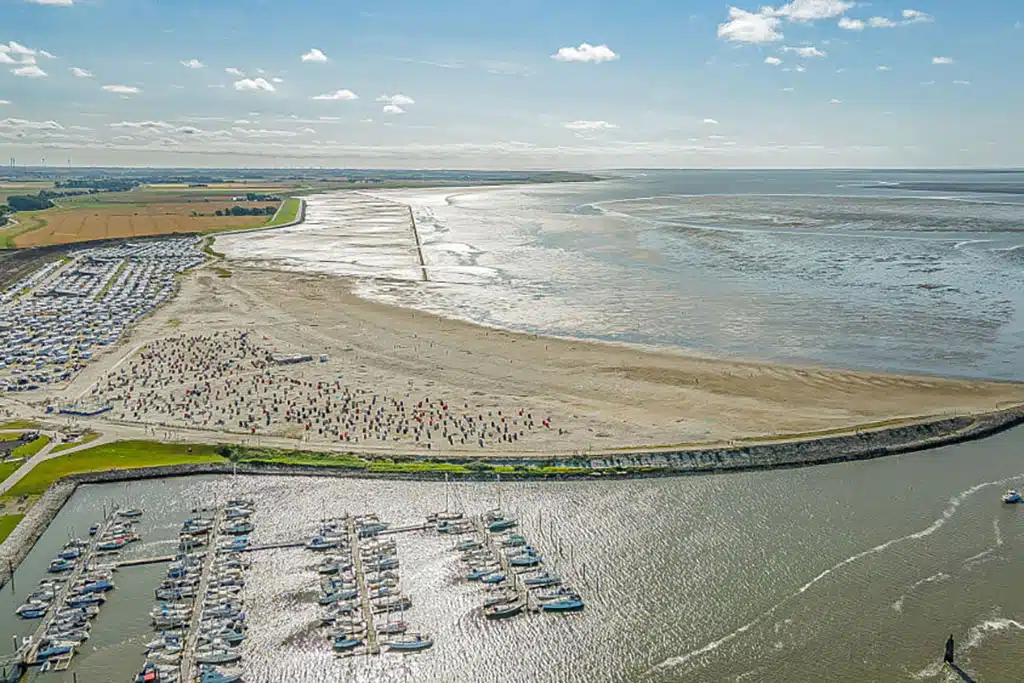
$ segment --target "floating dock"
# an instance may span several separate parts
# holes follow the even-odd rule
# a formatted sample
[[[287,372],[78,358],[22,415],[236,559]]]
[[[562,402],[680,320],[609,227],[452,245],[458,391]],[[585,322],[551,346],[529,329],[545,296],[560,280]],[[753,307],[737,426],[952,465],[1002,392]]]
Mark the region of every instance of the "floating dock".
[[[375,627],[373,621],[373,611],[370,603],[369,590],[366,584],[365,575],[363,568],[358,534],[356,528],[355,519],[350,517],[347,521],[347,528],[349,540],[349,549],[352,555],[358,589],[367,631],[367,653],[371,655],[380,655],[380,648]]]
[[[202,571],[197,591],[193,600],[192,613],[188,628],[188,632],[182,652],[179,682],[186,683],[192,681],[199,673],[195,663],[196,651],[205,598],[211,577],[213,564],[218,555],[216,544],[217,533],[225,519],[224,508],[219,508],[216,513],[210,532],[208,546],[203,560]]]

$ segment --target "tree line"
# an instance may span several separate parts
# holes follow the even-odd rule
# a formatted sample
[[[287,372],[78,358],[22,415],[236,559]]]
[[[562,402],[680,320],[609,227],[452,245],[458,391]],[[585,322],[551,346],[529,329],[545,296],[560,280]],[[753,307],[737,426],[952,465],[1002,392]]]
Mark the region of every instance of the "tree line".
[[[264,215],[271,216],[275,214],[277,210],[276,206],[255,207],[249,208],[236,205],[228,209],[219,209],[215,211],[215,216],[260,216]]]

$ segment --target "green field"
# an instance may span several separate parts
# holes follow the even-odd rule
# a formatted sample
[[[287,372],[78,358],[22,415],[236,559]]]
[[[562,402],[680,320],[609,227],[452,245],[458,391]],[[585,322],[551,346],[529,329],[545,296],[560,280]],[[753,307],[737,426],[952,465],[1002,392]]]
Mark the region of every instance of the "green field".
[[[266,227],[273,227],[287,224],[295,221],[300,210],[301,202],[298,198],[286,198],[276,215],[271,220],[266,223]]]
[[[26,444],[19,446],[12,451],[12,457],[28,459],[35,455],[49,444],[50,438],[44,435]]]
[[[14,430],[19,429],[28,430],[38,428],[39,424],[31,421],[21,420],[15,420],[0,424],[0,429],[5,430]]]
[[[0,543],[7,538],[24,516],[25,515],[2,515],[0,518]]]
[[[123,441],[94,447],[42,462],[7,492],[6,496],[40,495],[55,481],[67,475],[92,472],[210,462],[225,462],[224,458],[217,454],[213,445],[166,444],[142,441]],[[187,449],[191,446],[193,452],[189,454]]]
[[[24,463],[20,462],[6,462],[0,463],[0,482],[4,481],[20,467]]]

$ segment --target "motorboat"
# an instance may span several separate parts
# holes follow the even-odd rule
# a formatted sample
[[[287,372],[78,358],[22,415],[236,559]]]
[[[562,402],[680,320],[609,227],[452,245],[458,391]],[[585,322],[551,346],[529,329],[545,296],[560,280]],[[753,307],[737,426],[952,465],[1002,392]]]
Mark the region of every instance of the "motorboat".
[[[515,602],[496,605],[484,610],[484,616],[488,619],[495,620],[507,618],[515,616],[521,613],[524,607],[522,601],[515,601]]]
[[[358,528],[357,535],[360,538],[367,538],[372,537],[387,529],[389,525],[387,523],[377,522],[372,522],[367,524],[363,525]]]
[[[524,578],[523,582],[527,587],[536,588],[541,588],[561,585],[561,578],[557,575],[547,572],[541,572]]]
[[[534,567],[541,564],[542,560],[540,556],[531,552],[529,553],[525,553],[509,558],[510,565],[517,567]]]
[[[1003,503],[1012,504],[1021,503],[1022,499],[1021,495],[1017,490],[1013,489],[1009,489],[1003,494],[1002,499]]]
[[[584,602],[578,594],[572,593],[559,599],[547,602],[543,602],[539,605],[541,610],[547,612],[561,612],[578,611],[584,609]]]
[[[242,681],[242,672],[237,670],[226,670],[204,665],[200,670],[200,675],[197,683],[238,683]]]
[[[235,662],[240,660],[242,656],[240,652],[236,649],[217,649],[197,653],[195,660],[198,664],[223,664]]]
[[[501,546],[505,548],[519,547],[527,545],[527,542],[524,536],[516,534],[511,534],[501,540]]]
[[[423,634],[414,633],[387,640],[386,645],[389,651],[418,651],[427,649],[433,646],[433,641],[430,637]]]
[[[487,530],[493,533],[499,533],[515,527],[519,524],[517,521],[513,519],[501,518],[503,519],[496,519],[487,524]]]
[[[153,662],[146,662],[142,670],[138,673],[134,679],[135,683],[159,683],[161,679],[159,672],[156,666]]]
[[[462,552],[468,551],[477,550],[483,547],[482,541],[475,539],[466,539],[457,543],[454,550]]]
[[[100,524],[94,524],[89,527],[88,533],[90,537],[95,536],[98,532],[100,528]]]
[[[341,539],[336,537],[327,537],[319,535],[315,536],[307,543],[306,548],[315,551],[323,551],[336,548],[341,545]]]
[[[380,612],[384,612],[403,611],[411,607],[412,603],[411,599],[406,596],[396,596],[373,601],[372,604],[375,611]]]
[[[48,573],[60,573],[70,571],[75,568],[75,563],[71,561],[63,559],[55,559],[50,562],[47,569]]]
[[[481,578],[481,582],[487,584],[497,584],[505,581],[506,577],[504,573],[499,571],[487,575]]]
[[[486,566],[478,567],[471,570],[466,577],[468,581],[478,581],[483,579],[489,575],[499,571],[499,565],[488,565]]]
[[[332,645],[334,650],[339,652],[352,649],[362,644],[364,639],[358,635],[346,634],[345,636],[334,639]]]
[[[143,510],[136,508],[126,508],[128,509],[118,510],[117,515],[122,518],[129,519],[135,519],[141,517],[143,514]]]
[[[222,533],[233,535],[243,535],[251,533],[255,527],[251,522],[245,521],[237,521],[232,524],[226,525],[222,528]]]
[[[484,601],[484,607],[487,608],[502,604],[512,602],[518,599],[518,594],[513,590],[509,588],[503,588],[493,593]]]

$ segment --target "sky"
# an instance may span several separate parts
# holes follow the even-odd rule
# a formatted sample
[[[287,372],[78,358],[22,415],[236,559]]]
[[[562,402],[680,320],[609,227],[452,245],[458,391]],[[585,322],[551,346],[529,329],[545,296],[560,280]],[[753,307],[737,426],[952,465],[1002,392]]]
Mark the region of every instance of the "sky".
[[[15,157],[18,164],[151,166],[541,169],[589,169],[635,167],[1024,167],[1024,3],[1019,0],[873,0],[798,0],[773,6],[740,0],[734,5],[713,0],[200,0],[0,0],[0,160]]]

